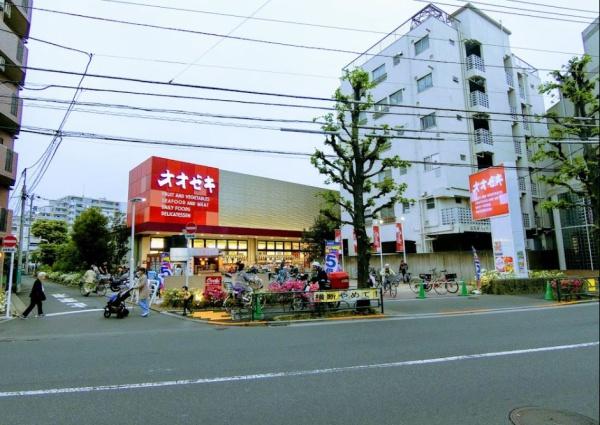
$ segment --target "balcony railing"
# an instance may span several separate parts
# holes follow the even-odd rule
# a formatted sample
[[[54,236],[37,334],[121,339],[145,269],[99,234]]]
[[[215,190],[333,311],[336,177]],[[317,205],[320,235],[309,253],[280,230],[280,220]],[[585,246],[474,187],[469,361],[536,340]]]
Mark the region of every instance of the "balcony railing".
[[[470,93],[471,107],[480,106],[487,108],[489,108],[489,99],[487,94],[483,92],[477,90]]]
[[[519,94],[520,98],[525,99],[526,99],[525,88],[523,86],[519,85]]]
[[[523,218],[523,224],[525,228],[529,228],[531,227],[531,223],[530,218],[528,213],[524,213],[522,214]]]
[[[481,144],[481,143],[489,145],[493,145],[493,140],[492,135],[490,131],[486,129],[481,128],[475,130],[475,143],[477,144]]]
[[[526,192],[526,184],[525,177],[520,177],[519,176],[518,181],[519,190],[523,192]]]
[[[520,140],[516,138],[513,138],[513,140],[515,152],[516,155],[522,155],[522,149]]]
[[[531,192],[533,196],[538,197],[539,197],[539,193],[540,193],[538,184],[533,182],[531,184]]]
[[[509,87],[513,88],[514,86],[514,79],[512,73],[508,71],[505,71],[506,79],[506,81]]]
[[[441,217],[442,225],[465,224],[490,225],[490,222],[488,219],[484,220],[473,220],[470,208],[453,207],[455,208],[446,208],[441,210]]]
[[[530,129],[529,120],[528,122],[528,117],[524,116],[522,116],[522,123],[525,130],[529,130]]]
[[[512,119],[515,123],[516,122],[518,121],[518,117],[517,108],[514,106],[510,106],[510,110]]]
[[[467,56],[467,70],[469,70],[476,69],[480,71],[485,72],[485,65],[483,59],[479,56],[474,54]]]

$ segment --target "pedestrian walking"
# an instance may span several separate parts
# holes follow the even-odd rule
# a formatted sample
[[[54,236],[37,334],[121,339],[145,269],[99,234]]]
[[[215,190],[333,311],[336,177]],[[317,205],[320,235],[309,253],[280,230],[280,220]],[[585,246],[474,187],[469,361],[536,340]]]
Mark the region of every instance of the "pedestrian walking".
[[[37,317],[43,317],[44,315],[42,307],[42,302],[46,300],[46,296],[44,290],[43,284],[42,282],[46,280],[47,276],[46,272],[41,272],[37,274],[37,278],[34,283],[29,296],[31,301],[29,305],[23,313],[19,317],[22,319],[26,319],[29,314],[36,305],[37,307]]]
[[[148,317],[149,313],[149,305],[150,289],[147,276],[146,275],[146,270],[144,267],[140,267],[137,272],[138,280],[138,284],[136,288],[138,289],[138,303],[140,307],[142,312],[141,317]]]
[[[187,312],[188,310],[191,315],[192,311],[191,306],[193,298],[193,294],[190,292],[188,287],[186,286],[182,286],[183,292],[183,311],[182,315],[187,317]]]
[[[402,259],[399,267],[399,271],[402,275],[402,281],[406,283],[408,280],[406,274],[407,276],[408,268],[408,264],[403,260]]]

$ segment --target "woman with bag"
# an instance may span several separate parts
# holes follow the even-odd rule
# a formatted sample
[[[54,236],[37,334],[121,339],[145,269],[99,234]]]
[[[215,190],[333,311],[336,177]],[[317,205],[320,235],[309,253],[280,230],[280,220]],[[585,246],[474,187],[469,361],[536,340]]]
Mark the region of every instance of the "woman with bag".
[[[39,272],[30,293],[30,304],[27,308],[19,317],[22,319],[26,319],[28,315],[33,309],[37,304],[37,317],[43,317],[42,302],[46,300],[43,286],[42,281],[46,280],[47,276],[46,272]]]

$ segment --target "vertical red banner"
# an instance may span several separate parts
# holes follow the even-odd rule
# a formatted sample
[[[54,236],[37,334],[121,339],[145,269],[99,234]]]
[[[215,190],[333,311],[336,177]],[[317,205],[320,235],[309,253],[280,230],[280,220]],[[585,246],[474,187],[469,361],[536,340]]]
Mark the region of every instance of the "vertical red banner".
[[[405,247],[403,229],[403,223],[396,223],[396,252],[403,252],[405,251]]]
[[[357,240],[355,230],[353,229],[352,233],[353,243],[353,248],[356,255],[357,253]]]
[[[381,248],[381,241],[380,237],[379,226],[377,225],[373,225],[372,230],[373,228],[373,246],[375,250],[375,251],[380,252]]]

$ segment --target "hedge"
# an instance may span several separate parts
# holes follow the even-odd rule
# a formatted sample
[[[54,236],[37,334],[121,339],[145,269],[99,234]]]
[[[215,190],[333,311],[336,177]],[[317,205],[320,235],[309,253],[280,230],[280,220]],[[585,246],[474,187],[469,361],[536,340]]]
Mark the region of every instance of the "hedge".
[[[546,285],[549,279],[545,278],[513,278],[509,279],[494,279],[489,282],[489,284],[482,288],[485,293],[499,295],[526,294],[533,294],[542,293],[545,291]]]

